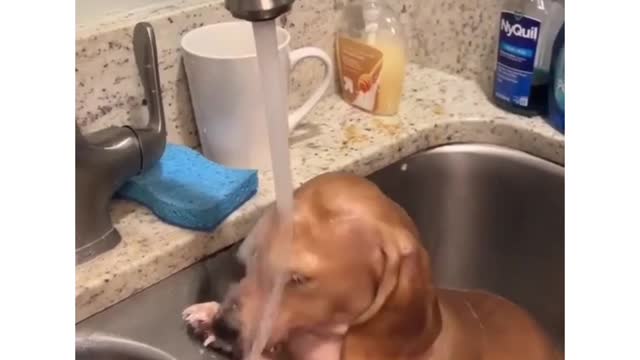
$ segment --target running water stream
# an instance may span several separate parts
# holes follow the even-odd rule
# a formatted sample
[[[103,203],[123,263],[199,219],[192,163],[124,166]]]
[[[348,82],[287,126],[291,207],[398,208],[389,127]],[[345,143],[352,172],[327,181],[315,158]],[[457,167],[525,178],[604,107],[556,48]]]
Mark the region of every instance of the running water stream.
[[[293,234],[292,220],[293,202],[293,186],[291,174],[288,137],[289,137],[286,76],[279,58],[277,31],[275,20],[252,22],[262,89],[270,148],[278,219],[277,223],[281,230],[278,242],[283,245],[284,259],[288,259],[289,247]],[[279,305],[287,274],[281,272],[276,275],[275,281],[266,303],[262,317],[245,360],[258,360],[268,340],[274,318]]]

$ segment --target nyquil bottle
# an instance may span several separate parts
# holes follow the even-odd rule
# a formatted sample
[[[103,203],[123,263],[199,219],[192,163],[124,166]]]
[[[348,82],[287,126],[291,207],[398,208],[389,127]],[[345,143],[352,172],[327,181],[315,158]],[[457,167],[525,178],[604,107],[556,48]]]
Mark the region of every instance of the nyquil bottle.
[[[495,74],[493,96],[497,105],[509,111],[529,116],[546,113],[547,107],[551,50],[554,39],[562,23],[563,15],[563,8],[557,1],[545,0],[512,0],[506,2],[504,10],[500,13],[497,64]]]

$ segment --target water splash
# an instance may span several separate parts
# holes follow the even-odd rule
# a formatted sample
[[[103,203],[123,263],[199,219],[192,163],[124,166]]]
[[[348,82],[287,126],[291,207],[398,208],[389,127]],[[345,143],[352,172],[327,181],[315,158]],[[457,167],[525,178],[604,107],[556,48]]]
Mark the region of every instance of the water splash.
[[[284,259],[288,258],[290,244],[293,234],[292,220],[293,204],[293,186],[291,174],[288,137],[289,137],[286,76],[279,57],[276,25],[275,20],[252,23],[253,27],[262,91],[268,131],[276,199],[277,223],[281,230],[278,241],[282,248]],[[273,287],[265,305],[264,313],[252,341],[247,360],[258,360],[268,340],[286,279],[286,273],[280,272],[275,277]]]

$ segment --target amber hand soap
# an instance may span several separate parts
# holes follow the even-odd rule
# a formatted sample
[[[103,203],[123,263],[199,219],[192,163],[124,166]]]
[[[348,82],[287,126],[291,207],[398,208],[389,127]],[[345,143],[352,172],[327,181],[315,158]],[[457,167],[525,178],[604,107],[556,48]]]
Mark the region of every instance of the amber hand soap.
[[[341,94],[344,100],[352,105],[377,115],[392,115],[397,113],[402,96],[402,92],[405,74],[406,58],[405,39],[400,23],[390,7],[383,0],[355,0],[349,2],[342,11],[338,24],[336,34],[336,61],[341,89]]]

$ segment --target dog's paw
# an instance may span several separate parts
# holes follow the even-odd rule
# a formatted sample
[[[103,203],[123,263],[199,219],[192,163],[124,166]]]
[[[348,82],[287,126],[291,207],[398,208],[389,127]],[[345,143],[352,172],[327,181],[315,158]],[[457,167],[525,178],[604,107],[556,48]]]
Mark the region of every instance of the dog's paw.
[[[220,307],[219,303],[215,302],[209,302],[205,303],[201,303],[192,305],[186,308],[182,313],[182,319],[193,329],[196,334],[206,334],[210,333],[213,319]]]

